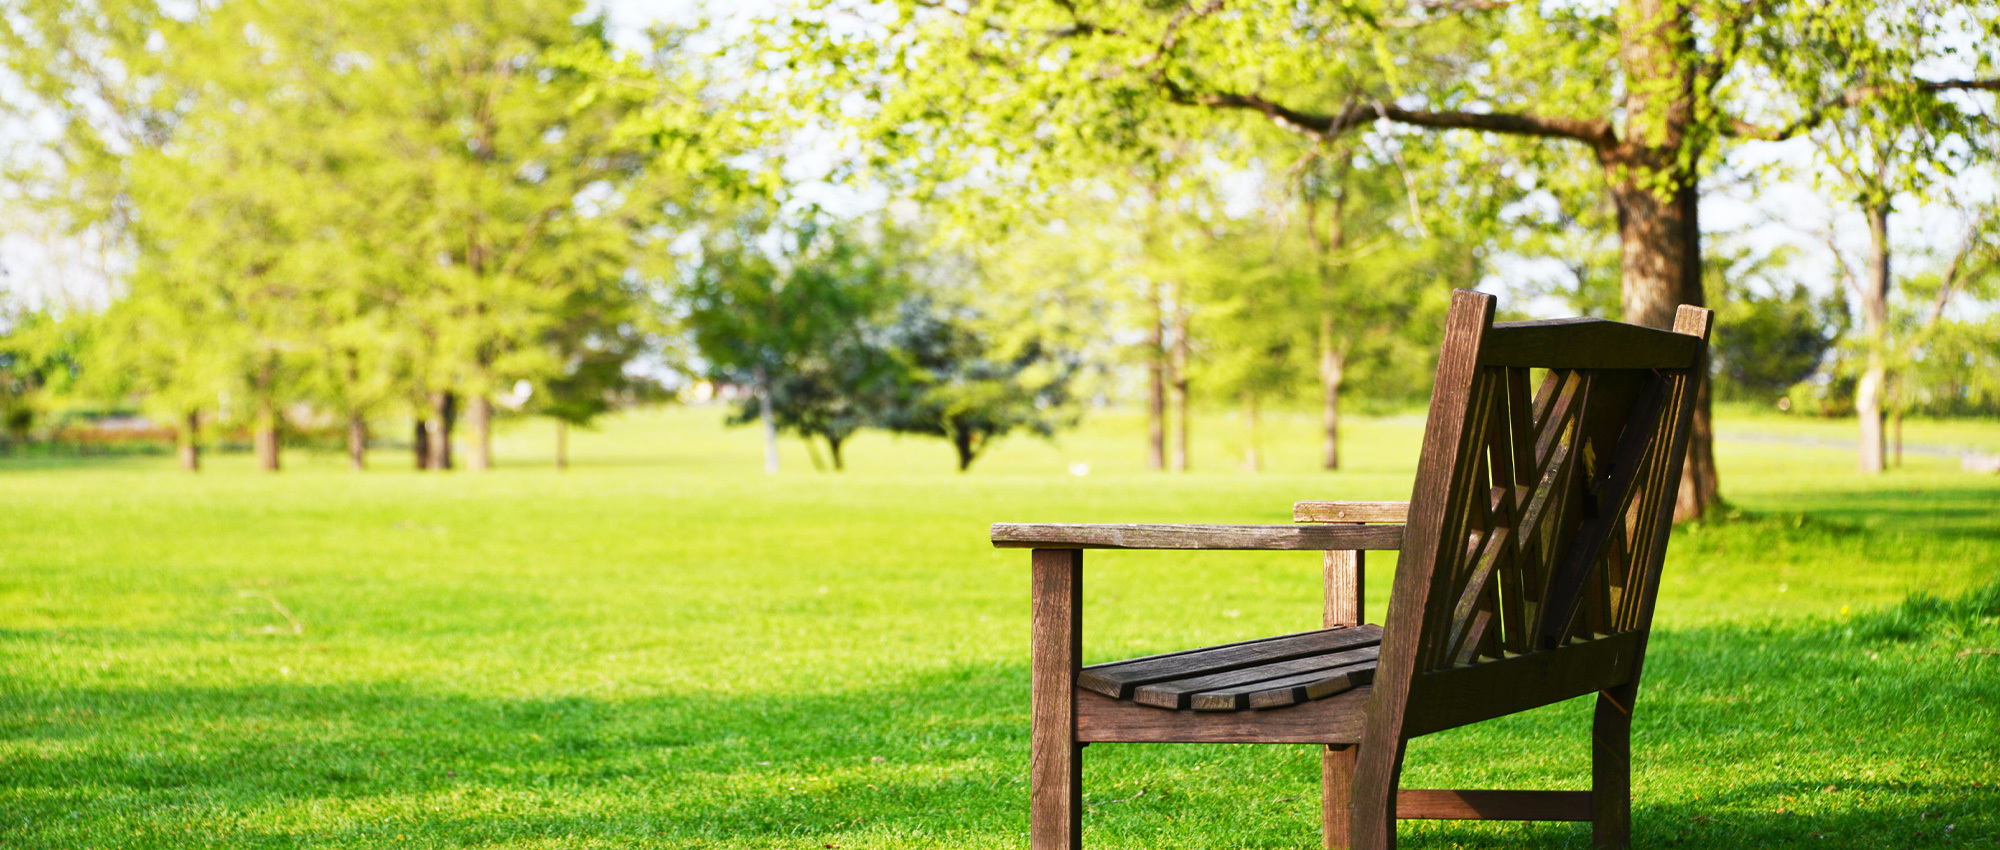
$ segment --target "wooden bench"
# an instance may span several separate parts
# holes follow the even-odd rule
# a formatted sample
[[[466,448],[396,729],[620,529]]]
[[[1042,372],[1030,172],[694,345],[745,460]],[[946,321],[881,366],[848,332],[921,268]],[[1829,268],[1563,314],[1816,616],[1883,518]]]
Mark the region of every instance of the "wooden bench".
[[[1299,501],[1290,526],[998,524],[991,531],[995,546],[1033,549],[1031,845],[1038,850],[1081,847],[1081,748],[1103,742],[1309,743],[1323,745],[1325,847],[1394,848],[1397,818],[1591,821],[1597,848],[1629,847],[1631,718],[1700,377],[1705,367],[1710,311],[1683,306],[1671,331],[1587,319],[1494,323],[1492,297],[1462,290],[1453,299],[1410,502]],[[1085,667],[1080,666],[1083,549],[1299,550],[1321,552],[1326,592],[1322,629]],[[1423,790],[1398,788],[1406,743],[1410,738],[1596,693],[1591,791]],[[1362,623],[1365,550],[1400,552],[1386,620],[1380,627]]]

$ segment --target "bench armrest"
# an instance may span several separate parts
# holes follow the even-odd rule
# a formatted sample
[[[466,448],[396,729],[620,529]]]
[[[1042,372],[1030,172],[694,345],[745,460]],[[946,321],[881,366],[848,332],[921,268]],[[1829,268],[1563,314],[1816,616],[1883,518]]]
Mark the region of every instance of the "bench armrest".
[[[1392,550],[1401,548],[1402,527],[1398,525],[1182,525],[1153,524],[1029,524],[1001,523],[991,526],[992,545],[1002,548],[1078,549],[1260,550]]]
[[[1405,501],[1301,501],[1295,503],[1293,510],[1294,522],[1309,523],[1392,523],[1401,524],[1406,522],[1409,503]]]

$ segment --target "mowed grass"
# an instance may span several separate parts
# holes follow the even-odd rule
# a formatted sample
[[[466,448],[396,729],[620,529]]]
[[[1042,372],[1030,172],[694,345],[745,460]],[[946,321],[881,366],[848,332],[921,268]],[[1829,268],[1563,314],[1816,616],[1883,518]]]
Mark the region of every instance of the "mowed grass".
[[[1027,743],[1027,554],[986,545],[991,521],[1285,522],[1299,498],[1407,498],[1421,422],[1415,415],[1359,421],[1349,429],[1344,472],[1313,473],[1310,419],[1276,416],[1267,430],[1268,472],[1237,471],[1242,438],[1233,419],[1203,420],[1192,475],[1146,474],[1136,419],[1106,414],[1055,445],[1015,438],[960,476],[939,443],[868,436],[853,445],[847,474],[816,474],[794,440],[778,477],[762,475],[755,431],[721,429],[716,409],[629,414],[575,440],[575,469],[547,470],[548,429],[532,422],[503,433],[495,474],[416,475],[403,453],[378,452],[375,471],[353,476],[336,457],[289,454],[283,475],[257,476],[242,457],[216,457],[199,477],[176,473],[165,458],[0,463],[0,847],[1025,847]],[[1676,531],[1636,722],[1635,839],[1640,847],[2000,847],[2000,597],[2000,482],[1928,456],[1872,481],[1852,473],[1852,452],[1762,440],[1719,444],[1732,518]],[[1317,847],[1317,757],[1311,747],[1096,745],[1086,756],[1086,842],[1093,847]],[[1319,601],[1314,554],[1091,553],[1086,562],[1086,659],[1093,662],[1315,626]],[[1406,787],[1588,787],[1588,699],[1416,741],[1405,774]],[[1406,847],[1588,847],[1587,825],[1403,823]],[[1380,618],[1391,559],[1372,559],[1370,608]],[[1991,444],[2000,426],[1952,426]]]

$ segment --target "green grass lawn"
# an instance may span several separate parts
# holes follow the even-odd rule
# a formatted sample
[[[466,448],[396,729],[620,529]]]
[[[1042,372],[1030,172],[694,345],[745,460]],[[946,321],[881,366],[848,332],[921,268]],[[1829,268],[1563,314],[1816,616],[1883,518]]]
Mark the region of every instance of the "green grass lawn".
[[[1012,439],[961,477],[941,444],[868,435],[855,443],[846,475],[815,474],[794,440],[781,476],[762,476],[755,431],[720,429],[718,410],[684,409],[628,415],[575,439],[575,469],[547,470],[548,429],[528,423],[501,435],[502,469],[490,475],[416,475],[402,453],[377,455],[377,471],[353,476],[336,456],[288,455],[285,474],[259,477],[242,457],[216,457],[199,477],[176,473],[165,458],[0,463],[0,847],[230,846],[785,847],[1016,847],[1026,845],[1027,554],[986,545],[991,521],[1285,522],[1297,498],[1407,498],[1421,421],[1410,415],[1355,423],[1341,474],[1312,473],[1311,421],[1275,416],[1263,475],[1234,469],[1242,441],[1233,420],[1204,421],[1195,474],[1163,476],[1141,470],[1138,421],[1105,415],[1057,445]],[[2000,847],[2000,479],[1959,473],[1955,460],[1924,456],[1877,480],[1855,475],[1851,450],[1725,438],[1718,449],[1733,518],[1675,532],[1636,726],[1634,839],[1640,847]],[[1317,754],[1309,747],[1098,745],[1086,754],[1086,840],[1094,847],[1317,847]],[[1093,553],[1086,564],[1086,657],[1091,662],[1315,626],[1320,592],[1315,554]],[[1408,787],[1587,787],[1587,699],[1416,741],[1404,779]],[[1587,847],[1588,825],[1404,823],[1406,847]],[[1961,443],[2000,445],[2000,425],[1950,425]],[[1388,588],[1388,559],[1373,560],[1371,608],[1378,619]],[[1718,427],[1785,435],[1786,420],[1760,418]]]

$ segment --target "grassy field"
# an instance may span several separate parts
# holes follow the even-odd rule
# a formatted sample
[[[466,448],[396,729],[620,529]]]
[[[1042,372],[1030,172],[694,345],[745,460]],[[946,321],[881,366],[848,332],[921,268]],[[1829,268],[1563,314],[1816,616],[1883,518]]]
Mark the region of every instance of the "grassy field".
[[[941,444],[863,437],[846,475],[816,474],[794,441],[779,477],[760,475],[755,432],[720,429],[718,411],[685,409],[629,415],[575,439],[575,469],[547,470],[548,430],[532,423],[502,434],[503,469],[485,476],[412,474],[404,454],[379,454],[375,473],[350,475],[335,456],[290,455],[282,476],[256,476],[241,457],[216,458],[199,477],[172,472],[167,458],[0,463],[0,847],[1016,847],[1025,845],[1027,554],[985,545],[990,521],[1285,521],[1296,498],[1407,498],[1420,422],[1409,416],[1354,424],[1343,473],[1312,474],[1310,421],[1279,416],[1268,431],[1269,473],[1240,473],[1234,422],[1204,422],[1193,475],[1157,476],[1141,471],[1137,421],[1107,415],[1056,445],[1013,439],[961,477]],[[2000,847],[2000,479],[1962,474],[1948,457],[1912,456],[1907,467],[1871,481],[1852,473],[1852,452],[1814,445],[1820,424],[1754,416],[1722,422],[1719,455],[1731,517],[1675,532],[1637,724],[1635,835],[1639,847]],[[1088,752],[1086,838],[1092,847],[1317,847],[1317,755],[1308,747],[1098,746]],[[1087,567],[1086,656],[1092,662],[1317,625],[1317,558],[1309,554],[1092,554]],[[1578,701],[1414,743],[1405,785],[1581,788],[1588,782],[1588,701]],[[1408,847],[1587,847],[1586,825],[1405,823]],[[2000,445],[2000,426],[1913,423],[1909,440],[1974,445]],[[1389,580],[1370,571],[1377,618]]]

